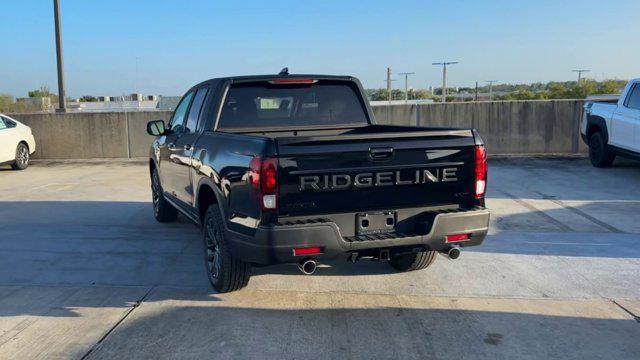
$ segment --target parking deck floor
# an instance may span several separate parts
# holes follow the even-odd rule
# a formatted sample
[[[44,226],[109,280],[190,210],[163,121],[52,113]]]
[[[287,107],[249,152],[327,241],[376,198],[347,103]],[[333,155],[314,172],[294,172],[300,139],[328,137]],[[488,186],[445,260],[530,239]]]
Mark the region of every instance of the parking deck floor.
[[[409,358],[422,359],[499,358],[638,359],[640,350],[640,163],[621,160],[611,169],[593,169],[585,159],[508,158],[490,161],[488,206],[493,212],[490,234],[482,246],[465,250],[459,260],[438,259],[431,269],[410,273],[395,273],[386,264],[366,261],[355,264],[338,262],[323,265],[314,276],[302,276],[294,265],[257,268],[247,289],[232,294],[216,294],[206,283],[198,229],[183,219],[171,224],[158,224],[152,217],[148,170],[143,161],[40,162],[21,172],[0,169],[0,358],[248,358]]]

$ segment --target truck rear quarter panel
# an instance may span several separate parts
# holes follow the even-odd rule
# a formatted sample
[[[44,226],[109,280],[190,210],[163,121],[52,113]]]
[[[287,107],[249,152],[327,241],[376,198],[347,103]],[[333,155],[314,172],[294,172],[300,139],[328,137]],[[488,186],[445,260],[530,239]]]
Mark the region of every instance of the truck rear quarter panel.
[[[199,139],[196,145],[193,161],[194,178],[193,183],[198,184],[195,203],[199,205],[202,186],[212,187],[221,210],[227,221],[228,227],[232,230],[244,233],[250,232],[258,226],[261,214],[260,204],[253,196],[253,192],[248,177],[251,160],[256,156],[270,156],[275,154],[275,147],[271,139],[259,137],[219,132],[206,131]]]

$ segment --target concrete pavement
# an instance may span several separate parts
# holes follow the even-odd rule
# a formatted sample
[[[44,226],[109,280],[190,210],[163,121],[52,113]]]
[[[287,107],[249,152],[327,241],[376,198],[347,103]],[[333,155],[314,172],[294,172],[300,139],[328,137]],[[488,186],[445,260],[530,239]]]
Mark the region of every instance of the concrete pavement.
[[[215,294],[205,281],[198,229],[183,219],[173,224],[159,224],[152,218],[147,167],[138,162],[40,163],[23,172],[0,171],[0,358],[113,358],[138,357],[297,358],[312,356],[322,358],[528,358],[638,358],[640,344],[635,340],[640,334],[640,228],[640,163],[621,161],[613,169],[594,169],[583,159],[564,160],[514,159],[491,161],[488,205],[494,212],[490,235],[483,246],[465,251],[458,261],[439,260],[428,270],[403,274],[394,273],[386,264],[372,262],[323,264],[316,276],[301,276],[295,267],[287,265],[256,269],[247,290],[231,294]]]

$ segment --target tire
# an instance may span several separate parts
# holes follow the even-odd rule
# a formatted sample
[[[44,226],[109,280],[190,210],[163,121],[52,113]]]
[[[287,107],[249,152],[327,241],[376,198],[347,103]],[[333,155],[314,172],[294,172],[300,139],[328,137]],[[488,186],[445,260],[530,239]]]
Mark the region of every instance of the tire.
[[[154,216],[157,221],[162,223],[175,221],[177,218],[178,212],[164,197],[157,169],[153,169],[151,183],[152,191],[152,199],[154,214]]]
[[[29,149],[27,145],[23,143],[19,143],[16,149],[15,162],[11,165],[14,170],[23,170],[28,167],[30,158]]]
[[[412,253],[408,254],[394,255],[393,254],[388,264],[395,269],[402,272],[421,270],[426,268],[433,264],[436,258],[437,252],[435,251],[421,251],[423,252]]]
[[[607,145],[601,132],[596,132],[590,137],[589,142],[589,155],[591,163],[595,167],[601,168],[610,167],[613,163],[616,156],[615,152],[612,151],[607,148]]]
[[[202,229],[203,233],[203,243],[205,267],[210,284],[219,292],[224,293],[239,290],[247,286],[251,275],[251,265],[236,258],[231,252],[225,237],[224,226],[224,221],[217,204],[209,205],[209,207],[206,212]]]

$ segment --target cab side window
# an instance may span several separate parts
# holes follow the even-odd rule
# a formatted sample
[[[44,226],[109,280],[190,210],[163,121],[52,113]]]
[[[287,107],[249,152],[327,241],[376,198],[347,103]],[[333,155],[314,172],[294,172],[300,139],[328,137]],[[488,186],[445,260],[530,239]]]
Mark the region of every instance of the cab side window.
[[[3,118],[1,116],[0,118],[0,130],[8,128],[8,127]]]
[[[169,123],[168,128],[173,133],[180,133],[184,132],[184,124],[185,116],[194,95],[194,92],[190,92],[186,95],[185,95],[176,109],[172,118]]]
[[[208,90],[208,88],[202,88],[197,91],[195,96],[187,118],[185,132],[196,133],[198,126],[198,121]]]
[[[627,100],[626,106],[631,109],[640,110],[640,85],[636,84],[631,90],[631,92]]]
[[[13,121],[9,119],[4,117],[0,117],[0,120],[2,120],[7,128],[12,128],[16,127],[16,123]]]

